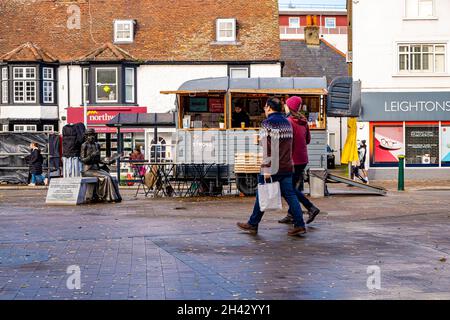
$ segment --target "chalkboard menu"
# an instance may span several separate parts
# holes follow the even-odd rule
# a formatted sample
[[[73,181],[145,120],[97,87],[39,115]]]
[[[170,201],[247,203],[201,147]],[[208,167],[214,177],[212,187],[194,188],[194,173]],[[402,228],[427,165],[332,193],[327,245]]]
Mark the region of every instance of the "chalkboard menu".
[[[406,164],[416,166],[435,166],[439,164],[439,130],[438,126],[409,126],[407,125],[405,129],[406,158]]]

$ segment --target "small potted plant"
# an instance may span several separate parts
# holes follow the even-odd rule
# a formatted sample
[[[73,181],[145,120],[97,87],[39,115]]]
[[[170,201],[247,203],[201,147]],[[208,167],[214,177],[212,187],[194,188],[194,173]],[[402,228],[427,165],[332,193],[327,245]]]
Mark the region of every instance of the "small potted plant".
[[[220,115],[218,119],[219,123],[219,125],[220,129],[224,129],[224,116],[222,115]]]

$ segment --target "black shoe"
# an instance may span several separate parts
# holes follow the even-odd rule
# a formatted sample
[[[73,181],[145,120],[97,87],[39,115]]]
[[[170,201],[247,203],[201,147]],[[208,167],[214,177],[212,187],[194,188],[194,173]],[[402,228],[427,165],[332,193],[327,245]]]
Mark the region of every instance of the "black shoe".
[[[313,206],[308,210],[309,218],[307,221],[307,224],[309,224],[313,222],[318,214],[319,214],[321,210],[314,206]]]
[[[293,224],[294,221],[292,216],[288,214],[287,216],[282,219],[278,221],[278,223],[287,224]]]

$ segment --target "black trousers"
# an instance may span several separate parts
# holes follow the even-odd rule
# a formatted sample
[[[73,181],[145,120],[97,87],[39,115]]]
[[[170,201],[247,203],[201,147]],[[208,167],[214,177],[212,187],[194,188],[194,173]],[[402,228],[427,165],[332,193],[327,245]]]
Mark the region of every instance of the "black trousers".
[[[307,165],[308,164],[304,164],[302,165],[295,165],[294,168],[294,188],[295,188],[301,192],[305,191],[304,190],[304,172]]]

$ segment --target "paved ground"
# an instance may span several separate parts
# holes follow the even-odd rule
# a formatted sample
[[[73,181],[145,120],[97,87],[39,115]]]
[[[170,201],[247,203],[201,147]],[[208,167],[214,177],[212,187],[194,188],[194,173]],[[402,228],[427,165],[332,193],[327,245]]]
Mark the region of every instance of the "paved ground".
[[[282,212],[266,214],[258,236],[248,235],[237,230],[234,223],[246,220],[253,204],[253,198],[228,197],[224,198],[183,200],[175,199],[133,199],[131,190],[124,191],[125,201],[118,205],[93,205],[74,208],[45,206],[45,190],[0,190],[0,299],[367,299],[450,299],[450,270],[449,265],[450,241],[450,198],[441,185],[437,190],[419,191],[420,187],[404,193],[390,192],[387,197],[367,196],[336,196],[315,202],[325,213],[321,215],[305,237],[291,238],[286,235],[288,227],[275,222],[283,216]],[[66,283],[69,276],[65,270],[72,265],[80,266],[81,273],[81,290],[68,290]],[[367,289],[367,266],[379,266],[381,271],[381,290]]]

